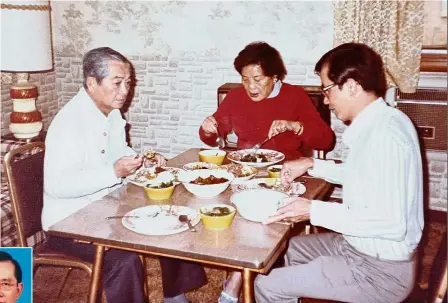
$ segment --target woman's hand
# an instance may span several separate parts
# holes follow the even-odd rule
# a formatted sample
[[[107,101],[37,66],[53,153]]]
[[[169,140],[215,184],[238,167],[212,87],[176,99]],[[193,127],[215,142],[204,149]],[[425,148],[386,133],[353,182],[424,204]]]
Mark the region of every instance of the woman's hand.
[[[313,158],[303,157],[293,161],[288,161],[283,164],[280,174],[281,181],[284,188],[289,188],[292,182],[298,177],[306,173],[308,169],[313,167],[314,163]]]
[[[203,129],[206,135],[209,135],[215,133],[217,134],[218,132],[218,123],[216,119],[212,116],[208,116],[203,122],[201,126]]]
[[[280,207],[275,214],[269,217],[267,221],[262,224],[268,224],[281,221],[288,222],[295,222],[309,220],[310,216],[310,200],[304,198],[298,197],[288,197],[283,200],[284,206]]]
[[[297,134],[301,133],[303,127],[301,123],[296,121],[278,120],[274,120],[272,123],[268,133],[268,137],[270,138],[273,136],[277,135],[286,131],[292,131]]]

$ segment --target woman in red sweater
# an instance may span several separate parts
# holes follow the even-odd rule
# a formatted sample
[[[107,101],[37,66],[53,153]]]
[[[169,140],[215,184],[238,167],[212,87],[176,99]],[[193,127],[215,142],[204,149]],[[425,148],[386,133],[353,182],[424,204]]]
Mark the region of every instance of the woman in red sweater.
[[[214,114],[206,118],[199,129],[199,134],[202,141],[208,145],[215,146],[218,134],[224,138],[233,130],[238,137],[238,149],[244,149],[251,148],[268,137],[277,136],[266,143],[263,148],[276,150],[284,153],[287,159],[295,159],[302,156],[301,148],[304,144],[309,148],[328,151],[332,149],[334,144],[334,134],[330,127],[323,121],[304,89],[299,86],[287,84],[282,82],[287,72],[280,54],[276,49],[264,42],[255,42],[246,46],[234,60],[234,67],[241,76],[243,87],[232,89]]]
[[[302,156],[301,148],[304,144],[309,148],[328,151],[333,148],[335,136],[332,130],[322,119],[304,89],[299,86],[281,83],[287,72],[280,54],[276,49],[264,42],[255,42],[246,46],[234,60],[235,68],[241,76],[243,87],[233,89],[228,94],[215,113],[205,119],[199,130],[201,140],[208,145],[215,146],[218,135],[225,138],[232,129],[238,137],[238,149],[244,149],[251,148],[256,144],[263,141],[268,137],[276,136],[262,146],[263,148],[276,150],[284,153],[287,159],[296,159]],[[224,288],[218,302],[223,303],[231,303],[236,302],[241,288],[241,273],[236,271],[231,273],[224,284]]]

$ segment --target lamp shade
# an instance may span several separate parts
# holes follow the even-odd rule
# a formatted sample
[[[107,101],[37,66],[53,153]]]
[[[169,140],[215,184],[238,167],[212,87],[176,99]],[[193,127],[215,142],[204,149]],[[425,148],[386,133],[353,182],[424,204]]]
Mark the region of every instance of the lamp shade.
[[[31,0],[27,1],[5,0],[1,2],[1,60],[0,62],[2,71],[23,72],[42,71],[52,69],[51,29],[50,28],[50,6],[49,1],[43,1]]]

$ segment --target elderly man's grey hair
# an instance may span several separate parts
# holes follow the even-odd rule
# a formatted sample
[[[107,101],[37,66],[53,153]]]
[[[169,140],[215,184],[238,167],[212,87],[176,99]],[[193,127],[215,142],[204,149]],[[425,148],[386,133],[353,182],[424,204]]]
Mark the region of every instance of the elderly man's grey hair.
[[[86,90],[87,88],[87,81],[88,77],[95,77],[96,81],[100,84],[104,78],[109,75],[109,68],[108,64],[110,60],[113,60],[125,63],[131,63],[123,55],[116,51],[108,47],[102,47],[100,48],[92,49],[85,54],[83,58],[83,85]]]

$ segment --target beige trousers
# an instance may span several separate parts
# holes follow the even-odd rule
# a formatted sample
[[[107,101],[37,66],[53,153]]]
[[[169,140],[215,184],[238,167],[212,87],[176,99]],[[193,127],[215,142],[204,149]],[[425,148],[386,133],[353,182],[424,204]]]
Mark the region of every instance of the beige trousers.
[[[406,298],[413,288],[416,272],[416,258],[410,261],[394,261],[382,260],[360,253],[348,244],[340,234],[327,233],[321,234],[294,237],[290,241],[286,257],[286,267],[274,269],[267,275],[258,275],[255,281],[255,295],[257,303],[297,303],[297,298],[306,297],[320,299],[330,299],[345,302],[368,302],[389,303],[400,302]]]

